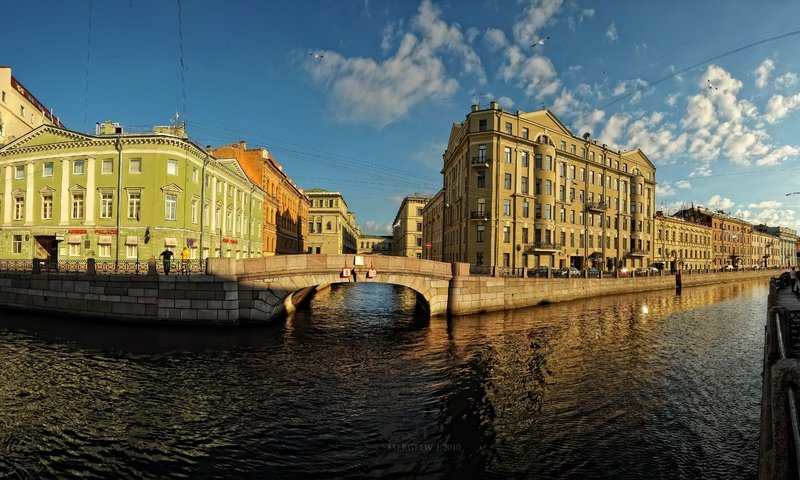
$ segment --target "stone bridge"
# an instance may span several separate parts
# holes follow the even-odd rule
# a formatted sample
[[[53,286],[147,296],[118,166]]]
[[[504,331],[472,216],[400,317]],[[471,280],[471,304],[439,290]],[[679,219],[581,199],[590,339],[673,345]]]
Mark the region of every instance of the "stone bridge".
[[[453,264],[412,258],[377,255],[366,255],[358,256],[350,255],[296,255],[274,256],[248,259],[208,258],[207,273],[224,280],[234,281],[238,284],[239,320],[243,322],[264,322],[293,311],[296,305],[301,302],[319,288],[338,283],[364,282],[369,283],[382,283],[406,286],[417,292],[424,301],[431,316],[448,314],[448,299]],[[346,278],[342,271],[346,268],[356,273]],[[363,265],[353,265],[357,257],[363,260]],[[374,270],[375,275],[369,279],[368,270]]]

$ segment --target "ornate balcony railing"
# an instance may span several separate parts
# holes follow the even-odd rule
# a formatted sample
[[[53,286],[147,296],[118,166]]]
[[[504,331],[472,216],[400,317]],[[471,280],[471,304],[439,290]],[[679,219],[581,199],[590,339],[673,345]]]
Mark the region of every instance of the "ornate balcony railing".
[[[130,260],[94,260],[94,269],[96,274],[137,274],[146,275],[148,271],[148,261],[143,259],[134,259]],[[78,260],[63,260],[39,259],[39,271],[50,273],[84,273],[88,271],[90,262],[86,259]],[[170,274],[205,274],[205,268],[206,260],[194,259],[186,261],[172,259],[170,263]],[[0,272],[34,272],[34,259],[0,259]],[[156,265],[158,274],[164,274],[164,261],[157,261]]]
[[[488,220],[489,218],[489,213],[486,211],[471,211],[470,214],[470,219],[475,220]]]
[[[491,159],[484,157],[473,157],[471,163],[472,166],[477,166],[488,167],[490,162],[491,162]]]
[[[588,211],[601,212],[605,212],[607,209],[607,205],[603,202],[587,202],[586,207]]]
[[[628,254],[628,256],[635,257],[645,257],[649,255],[649,253],[647,250],[637,249],[632,249]]]
[[[542,251],[550,251],[552,252],[560,250],[563,246],[559,243],[551,242],[535,242],[526,244],[525,250],[529,252]]]

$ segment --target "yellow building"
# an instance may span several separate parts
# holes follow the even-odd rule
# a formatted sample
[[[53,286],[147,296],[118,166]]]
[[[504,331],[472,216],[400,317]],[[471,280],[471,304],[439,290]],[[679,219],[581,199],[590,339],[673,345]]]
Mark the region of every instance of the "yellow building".
[[[263,255],[288,254],[296,254],[305,252],[306,223],[308,216],[309,200],[303,191],[284,173],[281,165],[271,156],[266,148],[247,149],[246,141],[235,143],[214,149],[212,154],[218,158],[234,158],[239,162],[250,180],[258,184],[266,193],[264,208]]]
[[[670,216],[664,216],[661,212],[657,212],[655,218],[656,238],[655,252],[653,264],[668,271],[706,269],[713,268],[713,255],[711,241],[712,230],[710,226],[685,220]]]
[[[361,235],[358,240],[358,248],[357,253],[360,255],[376,254],[381,255],[393,255],[393,240],[392,236],[368,235]]]
[[[769,231],[766,226],[762,225],[753,226],[751,237],[752,246],[751,253],[751,265],[765,268],[770,267],[779,267],[783,265],[781,251],[781,241],[780,236]]]
[[[427,258],[427,254],[423,257],[423,253],[426,249],[423,239],[423,217],[422,212],[425,205],[431,197],[415,193],[414,195],[405,197],[402,202],[393,222],[393,237],[394,255],[414,258]]]
[[[443,156],[444,193],[443,261],[500,267],[573,266],[580,268],[587,265],[610,270],[623,265],[630,268],[647,266],[652,255],[654,234],[655,167],[641,150],[626,152],[613,151],[587,134],[577,138],[549,110],[510,113],[502,110],[496,102],[491,102],[487,110],[474,105],[464,121],[452,126],[447,148]]]
[[[426,247],[426,252],[425,258],[437,261],[442,261],[442,240],[444,213],[445,209],[444,196],[444,190],[439,190],[426,204],[422,211],[423,223],[423,243]],[[428,244],[432,245],[430,249],[427,248]]]
[[[339,192],[331,192],[320,189],[313,189],[305,191],[310,201],[308,217],[308,234],[306,244],[306,252],[316,254],[333,254],[354,253],[358,251],[357,240],[361,236],[360,230],[356,223],[354,214],[349,210],[346,202]]]
[[[753,266],[751,234],[754,227],[748,222],[732,216],[721,210],[710,210],[705,207],[693,207],[681,210],[672,216],[687,220],[691,222],[704,224],[711,228],[712,263],[711,268],[721,269],[730,265],[735,268],[745,268]]]
[[[29,91],[12,75],[11,67],[6,66],[0,66],[0,145],[4,145],[42,125],[56,126],[63,129],[63,124]]]

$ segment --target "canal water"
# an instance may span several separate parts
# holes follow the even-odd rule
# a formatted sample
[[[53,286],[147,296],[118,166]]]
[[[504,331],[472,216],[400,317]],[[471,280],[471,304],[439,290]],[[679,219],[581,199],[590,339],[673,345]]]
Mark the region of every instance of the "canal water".
[[[401,287],[365,283],[341,285],[320,292],[306,308],[280,324],[260,328],[198,329],[99,324],[75,319],[33,317],[0,311],[0,477],[181,478],[576,478],[750,479],[757,476],[761,376],[767,281],[704,287],[599,298],[521,310],[430,321],[415,311],[415,292]]]

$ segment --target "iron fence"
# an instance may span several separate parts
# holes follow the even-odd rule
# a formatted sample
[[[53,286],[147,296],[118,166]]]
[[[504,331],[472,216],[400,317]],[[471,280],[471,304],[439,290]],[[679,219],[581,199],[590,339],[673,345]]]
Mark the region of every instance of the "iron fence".
[[[148,261],[139,259],[117,261],[111,260],[94,261],[95,274],[139,274],[144,275],[148,273]],[[86,273],[89,269],[90,261],[86,259],[80,260],[64,260],[38,259],[40,272],[55,273]],[[189,274],[193,275],[206,274],[206,259],[194,259],[189,261],[175,260],[170,261],[170,274]],[[33,272],[35,259],[0,259],[0,272]],[[158,261],[156,265],[157,274],[164,274],[164,262]]]

